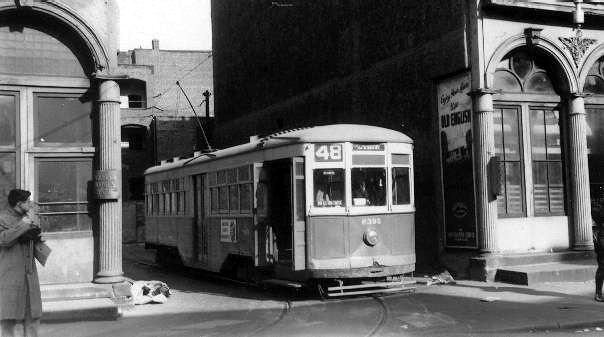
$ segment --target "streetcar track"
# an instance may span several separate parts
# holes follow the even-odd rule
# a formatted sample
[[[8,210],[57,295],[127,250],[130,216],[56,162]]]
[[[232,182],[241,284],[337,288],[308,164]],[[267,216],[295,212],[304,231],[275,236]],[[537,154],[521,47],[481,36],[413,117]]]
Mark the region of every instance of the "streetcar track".
[[[380,318],[378,322],[374,328],[365,336],[369,337],[376,336],[377,334],[386,323],[388,319],[389,314],[389,310],[384,300],[380,297],[376,295],[371,296],[378,302],[381,308]]]
[[[282,321],[283,321],[287,314],[291,311],[292,307],[292,302],[289,300],[285,300],[284,303],[283,307],[279,315],[275,320],[268,324],[255,330],[249,335],[247,336],[255,336],[261,333],[266,331],[275,326]]]

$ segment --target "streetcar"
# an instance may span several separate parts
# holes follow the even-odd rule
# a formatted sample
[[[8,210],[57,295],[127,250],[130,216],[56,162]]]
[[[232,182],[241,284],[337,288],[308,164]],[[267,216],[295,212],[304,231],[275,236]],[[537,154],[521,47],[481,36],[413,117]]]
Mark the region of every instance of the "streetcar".
[[[328,296],[396,291],[409,287],[409,275],[415,270],[414,195],[413,172],[413,141],[405,134],[381,127],[350,124],[334,124],[281,131],[264,137],[250,137],[249,143],[207,153],[197,152],[191,158],[175,158],[145,170],[145,246],[157,249],[157,262],[164,265],[178,264],[252,282],[317,287]]]

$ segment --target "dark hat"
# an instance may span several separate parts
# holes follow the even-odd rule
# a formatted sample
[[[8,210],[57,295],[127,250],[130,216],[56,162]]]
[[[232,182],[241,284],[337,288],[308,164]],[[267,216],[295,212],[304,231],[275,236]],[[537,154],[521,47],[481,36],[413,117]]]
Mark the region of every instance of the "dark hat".
[[[9,192],[8,197],[8,202],[11,207],[14,207],[18,202],[22,202],[28,200],[31,194],[32,193],[26,190],[16,189],[14,189]]]

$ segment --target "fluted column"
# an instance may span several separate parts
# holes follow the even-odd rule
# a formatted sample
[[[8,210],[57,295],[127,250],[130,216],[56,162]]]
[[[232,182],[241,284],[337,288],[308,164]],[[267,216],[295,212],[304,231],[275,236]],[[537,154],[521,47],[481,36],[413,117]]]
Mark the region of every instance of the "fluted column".
[[[569,131],[569,146],[570,150],[569,163],[570,171],[569,173],[571,189],[570,193],[573,234],[573,249],[578,250],[589,250],[593,249],[591,229],[591,213],[587,149],[586,132],[586,122],[584,100],[582,96],[576,95],[572,95],[569,99],[569,121],[568,125]]]
[[[115,283],[123,281],[122,262],[122,211],[121,188],[121,145],[120,102],[120,91],[119,86],[115,81],[105,80],[100,83],[99,90],[99,167],[95,174],[95,195],[99,203],[100,232],[99,243],[99,269],[94,281],[98,283]]]
[[[473,101],[473,145],[476,205],[478,236],[478,247],[481,252],[489,253],[497,251],[496,229],[495,225],[497,214],[497,206],[496,199],[489,192],[488,168],[489,162],[494,154],[494,136],[492,92],[483,89],[479,89],[470,93]]]

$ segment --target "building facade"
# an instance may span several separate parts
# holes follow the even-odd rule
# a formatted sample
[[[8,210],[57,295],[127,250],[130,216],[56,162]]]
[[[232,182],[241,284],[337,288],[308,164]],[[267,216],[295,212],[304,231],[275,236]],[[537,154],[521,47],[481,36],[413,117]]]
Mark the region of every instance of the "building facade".
[[[592,218],[602,206],[602,117],[604,86],[604,5],[543,0],[535,1],[477,0],[469,1],[384,1],[380,3],[360,1],[217,1],[212,1],[213,36],[217,134],[223,144],[242,143],[248,135],[269,133],[282,128],[341,122],[373,124],[401,131],[415,140],[416,244],[419,265],[441,263],[460,276],[490,281],[502,265],[520,256],[564,254],[592,249],[591,234]]]
[[[1,195],[5,202],[7,191],[16,187],[31,190],[39,208],[39,221],[48,244],[54,250],[45,268],[40,268],[40,280],[42,284],[81,284],[85,283],[110,284],[122,281],[121,212],[120,90],[117,80],[118,9],[114,0],[85,2],[72,0],[51,1],[25,0],[2,0],[0,5],[0,141]]]
[[[153,40],[151,49],[140,48],[118,53],[118,65],[120,73],[128,77],[118,81],[121,91],[121,134],[123,147],[122,152],[123,230],[123,242],[144,242],[144,170],[164,160],[171,160],[175,157],[191,155],[194,151],[200,151],[208,148],[203,135],[211,141],[212,135],[212,121],[214,113],[213,94],[212,51],[184,50],[160,50],[159,40]],[[203,125],[204,131],[200,130],[199,124]]]

